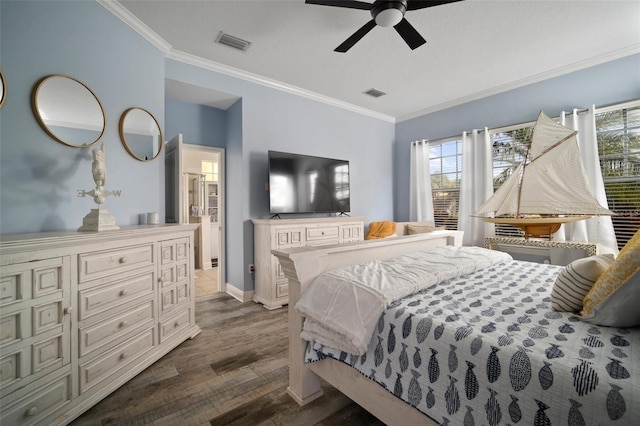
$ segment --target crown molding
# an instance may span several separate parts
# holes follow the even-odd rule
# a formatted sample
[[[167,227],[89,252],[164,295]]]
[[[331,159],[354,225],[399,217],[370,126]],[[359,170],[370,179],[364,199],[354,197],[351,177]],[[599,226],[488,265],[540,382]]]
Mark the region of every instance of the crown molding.
[[[278,81],[199,57],[185,52],[174,50],[171,45],[130,12],[116,0],[95,0],[100,4],[128,25],[160,50],[167,58],[240,79],[253,83],[279,90],[360,114],[392,123],[402,122],[508,91],[584,69],[635,54],[640,53],[640,43],[636,43],[614,51],[508,83],[435,105],[404,115],[396,117],[374,111]]]
[[[469,95],[436,105],[402,116],[396,118],[397,123],[405,121],[460,105],[494,95],[560,76],[618,59],[640,53],[640,43],[633,43],[635,44],[601,55],[541,73],[522,79]]]
[[[396,122],[395,117],[380,113],[310,91],[259,75],[228,66],[187,53],[173,49],[171,45],[130,12],[116,0],[95,0],[100,4],[124,22],[159,49],[167,58],[250,82],[282,91],[364,115],[392,123]]]
[[[380,113],[329,97],[275,80],[209,60],[184,52],[175,50],[171,50],[165,56],[167,58],[212,71],[278,90],[286,92],[340,108],[385,121],[395,123],[395,117]]]
[[[172,46],[123,6],[116,0],[95,0],[100,4],[142,36],[160,50],[163,54],[167,54],[172,48]]]

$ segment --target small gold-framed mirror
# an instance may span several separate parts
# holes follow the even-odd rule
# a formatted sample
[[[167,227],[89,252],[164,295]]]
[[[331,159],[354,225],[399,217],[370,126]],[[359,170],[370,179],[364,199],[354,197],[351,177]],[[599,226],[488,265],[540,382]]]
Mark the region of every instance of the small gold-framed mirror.
[[[63,75],[50,75],[39,81],[35,87],[32,97],[32,107],[37,120],[47,134],[59,142],[71,147],[87,147],[97,142],[105,132],[106,124],[106,119],[103,107],[95,93],[87,86],[75,78]]]
[[[5,101],[6,97],[6,93],[7,93],[5,76],[4,75],[1,68],[0,69],[0,108],[2,107]]]
[[[154,116],[148,111],[142,108],[137,107],[133,107],[126,110],[121,116],[119,127],[120,137],[125,148],[131,156],[140,161],[149,161],[157,157],[161,151],[163,143],[162,132],[159,124]]]

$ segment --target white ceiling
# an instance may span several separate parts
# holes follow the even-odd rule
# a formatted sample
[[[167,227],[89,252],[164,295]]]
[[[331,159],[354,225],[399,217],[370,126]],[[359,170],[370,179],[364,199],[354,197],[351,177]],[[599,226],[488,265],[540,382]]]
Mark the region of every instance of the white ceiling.
[[[197,64],[386,119],[399,121],[640,52],[640,1],[544,0],[471,0],[407,12],[405,17],[428,42],[412,52],[393,28],[376,27],[345,54],[332,51],[371,18],[369,11],[304,4],[304,0],[145,0],[99,1],[167,52],[167,56]],[[167,97],[225,108],[233,102],[234,96],[170,81],[167,85]],[[245,53],[214,42],[220,31],[254,43]],[[387,92],[386,96],[374,98],[361,93],[371,88]]]

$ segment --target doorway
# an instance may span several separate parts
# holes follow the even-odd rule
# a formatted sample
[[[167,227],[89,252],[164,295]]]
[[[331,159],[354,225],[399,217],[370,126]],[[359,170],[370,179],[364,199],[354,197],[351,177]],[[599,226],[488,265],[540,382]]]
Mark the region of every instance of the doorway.
[[[224,240],[224,200],[224,175],[224,149],[184,143],[180,134],[170,141],[165,152],[165,170],[167,182],[167,219],[172,218],[174,222],[199,224],[194,242],[193,253],[196,270],[195,297],[200,298],[210,297],[216,293],[226,291],[224,267]],[[169,187],[177,187],[177,191],[172,191]]]

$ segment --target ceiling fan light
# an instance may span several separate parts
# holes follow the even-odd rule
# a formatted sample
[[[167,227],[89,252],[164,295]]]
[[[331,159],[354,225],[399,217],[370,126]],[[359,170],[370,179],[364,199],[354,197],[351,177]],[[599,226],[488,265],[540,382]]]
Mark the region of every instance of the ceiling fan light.
[[[396,25],[403,19],[403,14],[400,10],[393,8],[383,10],[376,15],[375,20],[376,24],[383,27],[391,27]]]

